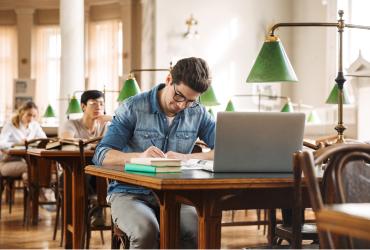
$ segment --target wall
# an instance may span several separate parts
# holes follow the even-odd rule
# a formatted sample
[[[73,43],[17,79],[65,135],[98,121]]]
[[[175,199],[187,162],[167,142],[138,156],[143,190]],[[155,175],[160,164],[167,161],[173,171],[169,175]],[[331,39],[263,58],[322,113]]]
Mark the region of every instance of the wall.
[[[176,62],[179,58],[192,56],[201,57],[208,61],[213,74],[213,84],[220,100],[225,103],[231,95],[251,93],[252,89],[251,85],[245,82],[251,67],[263,43],[267,31],[274,23],[291,20],[293,0],[220,0],[216,1],[210,0],[184,0],[180,1],[162,0],[156,0],[156,9],[155,30],[156,38],[155,43],[156,67],[167,67],[170,61]],[[192,14],[198,22],[199,39],[186,39],[182,36],[186,30],[185,20]],[[280,33],[288,55],[291,56],[291,30],[282,30]],[[155,84],[165,79],[157,77]]]
[[[319,106],[323,106],[329,94],[331,89],[334,84],[334,80],[336,76],[336,28],[316,27],[299,27],[295,28],[291,28],[293,33],[293,51],[291,60],[298,78],[299,82],[293,86],[293,96],[295,101],[310,105]],[[336,7],[332,2],[317,0],[297,0],[293,2],[293,21],[298,22],[336,22]]]

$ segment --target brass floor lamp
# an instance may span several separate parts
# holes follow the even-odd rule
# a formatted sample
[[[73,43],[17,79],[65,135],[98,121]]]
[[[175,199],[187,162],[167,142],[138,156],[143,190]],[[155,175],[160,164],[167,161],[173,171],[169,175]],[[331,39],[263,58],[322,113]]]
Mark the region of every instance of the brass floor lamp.
[[[337,21],[332,23],[328,22],[307,22],[277,23],[272,27],[262,48],[248,77],[247,82],[277,82],[290,81],[292,82],[297,81],[297,78],[284,49],[278,37],[274,34],[276,29],[280,27],[335,27],[338,31],[338,42],[339,46],[338,61],[338,69],[337,76],[335,80],[339,90],[338,99],[338,122],[335,128],[337,132],[337,143],[344,143],[344,131],[346,128],[343,123],[343,87],[346,80],[343,73],[343,33],[345,28],[352,28],[370,30],[370,26],[357,25],[345,23],[343,17],[343,9],[338,11],[339,18]]]

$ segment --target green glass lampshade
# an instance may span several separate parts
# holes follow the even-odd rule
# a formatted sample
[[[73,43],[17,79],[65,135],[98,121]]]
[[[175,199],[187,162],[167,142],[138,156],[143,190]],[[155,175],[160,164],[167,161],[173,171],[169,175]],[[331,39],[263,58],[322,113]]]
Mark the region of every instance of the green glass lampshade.
[[[67,114],[78,113],[82,113],[82,110],[78,101],[75,96],[73,96],[69,103],[66,113]]]
[[[285,104],[281,110],[281,112],[294,112],[294,109],[292,104],[291,101],[288,100]]]
[[[217,99],[213,89],[211,85],[200,97],[200,101],[203,105],[208,106],[215,106],[220,105],[220,104]]]
[[[337,84],[335,84],[331,91],[329,96],[326,101],[327,104],[338,104],[338,99],[339,89]],[[350,100],[348,92],[345,87],[344,89],[343,87],[343,104],[350,104],[351,102],[351,98]]]
[[[265,41],[250,72],[246,82],[294,82],[298,81],[297,77],[282,45],[280,41],[277,37],[270,37],[271,40]]]
[[[316,124],[321,122],[319,117],[316,111],[315,112],[314,110],[310,112],[307,118],[307,123],[311,123]]]
[[[56,117],[55,113],[51,105],[50,104],[46,107],[48,108],[46,109],[44,114],[43,117],[48,118]]]
[[[119,94],[117,101],[120,102],[124,101],[124,100],[141,92],[137,82],[135,78],[131,76],[128,77],[130,78],[126,80]]]
[[[226,107],[225,111],[230,112],[235,112],[235,108],[232,101],[233,100],[229,100],[229,101]]]

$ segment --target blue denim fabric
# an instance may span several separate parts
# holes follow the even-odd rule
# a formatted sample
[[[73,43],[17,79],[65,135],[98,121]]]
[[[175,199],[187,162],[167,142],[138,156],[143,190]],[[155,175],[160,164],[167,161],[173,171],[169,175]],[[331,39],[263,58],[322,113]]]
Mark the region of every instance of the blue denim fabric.
[[[118,108],[110,126],[106,134],[97,147],[95,153],[93,160],[95,165],[102,165],[105,155],[108,150],[113,149],[125,152],[143,152],[149,147],[153,145],[159,148],[164,152],[173,151],[186,154],[190,153],[198,137],[206,143],[210,148],[214,149],[215,135],[215,122],[213,118],[202,105],[192,108],[188,108],[177,114],[170,127],[168,124],[166,116],[160,109],[157,99],[158,90],[162,89],[166,85],[160,84],[155,87],[151,90],[132,97],[128,99]],[[138,193],[149,194],[150,190],[145,189],[116,182],[112,182],[108,188],[108,194],[117,192]]]

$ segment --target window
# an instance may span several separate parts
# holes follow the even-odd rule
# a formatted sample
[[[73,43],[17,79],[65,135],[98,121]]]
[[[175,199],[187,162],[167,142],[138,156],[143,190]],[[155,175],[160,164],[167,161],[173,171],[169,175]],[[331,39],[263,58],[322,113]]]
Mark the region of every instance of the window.
[[[113,114],[114,111],[118,104],[116,100],[118,96],[118,92],[108,92],[111,91],[119,91],[119,76],[122,76],[122,23],[118,20],[108,20],[110,21],[94,22],[90,23],[89,32],[89,39],[88,44],[89,48],[88,53],[88,67],[87,71],[88,75],[88,89],[96,89],[101,91],[105,88],[107,90],[105,99],[106,103],[106,110],[107,114]]]
[[[32,69],[33,71],[33,76],[36,80],[36,88],[35,101],[39,108],[41,116],[43,113],[49,104],[50,104],[57,113],[59,109],[59,104],[60,74],[61,43],[60,28],[56,26],[39,26],[34,29],[33,65]]]
[[[17,75],[17,35],[15,26],[0,26],[0,84],[0,124],[2,125],[4,121],[9,119],[13,110],[12,102],[13,96],[13,82]]]
[[[361,51],[362,56],[368,61],[370,61],[370,49],[369,45],[370,37],[370,30],[352,29],[346,29],[345,33],[344,46],[344,58],[343,62],[344,64],[344,68],[348,68],[350,64],[354,62],[359,56],[359,51]],[[358,25],[363,25],[370,26],[370,20],[368,11],[370,8],[370,1],[366,0],[341,0],[339,6],[339,7],[344,8],[345,14],[345,22]]]

